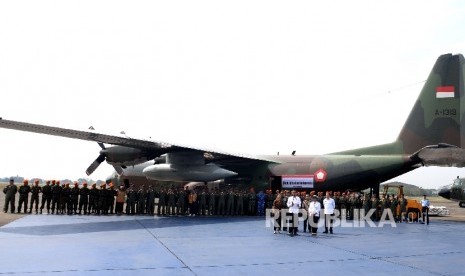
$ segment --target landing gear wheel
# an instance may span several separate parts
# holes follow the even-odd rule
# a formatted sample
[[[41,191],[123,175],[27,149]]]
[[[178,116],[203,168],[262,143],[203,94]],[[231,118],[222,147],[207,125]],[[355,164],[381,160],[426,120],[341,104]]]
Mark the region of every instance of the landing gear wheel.
[[[465,202],[463,201],[462,200],[459,204],[459,205],[461,208],[465,208]]]

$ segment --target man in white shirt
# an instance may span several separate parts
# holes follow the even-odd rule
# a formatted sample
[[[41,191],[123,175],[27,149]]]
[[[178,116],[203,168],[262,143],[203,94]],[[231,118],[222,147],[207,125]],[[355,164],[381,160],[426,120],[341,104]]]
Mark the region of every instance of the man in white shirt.
[[[325,218],[325,231],[322,233],[328,233],[328,225],[329,227],[329,231],[332,235],[333,233],[333,229],[332,224],[335,206],[335,202],[333,198],[330,197],[330,193],[328,192],[326,192],[326,197],[323,201],[324,210]]]
[[[296,196],[296,191],[292,189],[291,196],[288,198],[287,203],[287,207],[289,207],[289,211],[292,215],[292,224],[290,228],[289,226],[289,234],[292,236],[297,235],[298,223],[298,217],[299,211],[301,204],[301,200],[299,196]]]
[[[426,223],[428,226],[429,222],[429,211],[430,203],[428,199],[426,197],[428,196],[424,195],[424,197],[421,201],[422,209],[422,222],[424,225],[425,221],[425,215],[426,217]]]
[[[318,200],[318,196],[314,195],[311,202],[310,202],[308,211],[309,221],[310,227],[309,225],[309,230],[313,236],[317,234],[318,224],[320,216],[321,206],[320,202]]]

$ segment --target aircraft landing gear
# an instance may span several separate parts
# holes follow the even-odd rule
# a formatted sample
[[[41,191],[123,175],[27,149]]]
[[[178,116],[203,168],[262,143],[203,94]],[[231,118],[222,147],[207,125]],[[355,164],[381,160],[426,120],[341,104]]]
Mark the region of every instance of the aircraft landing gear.
[[[461,201],[460,200],[459,205],[461,208],[465,208],[465,201]]]

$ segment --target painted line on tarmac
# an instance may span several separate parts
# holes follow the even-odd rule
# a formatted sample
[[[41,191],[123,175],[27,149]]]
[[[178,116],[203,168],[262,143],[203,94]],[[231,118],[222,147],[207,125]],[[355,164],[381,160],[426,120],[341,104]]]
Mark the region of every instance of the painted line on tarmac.
[[[150,235],[164,247],[175,257],[184,265],[184,268],[187,268],[192,274],[197,276],[197,275],[186,263],[169,248],[159,239],[141,222],[137,219],[135,219],[139,225],[141,225]]]

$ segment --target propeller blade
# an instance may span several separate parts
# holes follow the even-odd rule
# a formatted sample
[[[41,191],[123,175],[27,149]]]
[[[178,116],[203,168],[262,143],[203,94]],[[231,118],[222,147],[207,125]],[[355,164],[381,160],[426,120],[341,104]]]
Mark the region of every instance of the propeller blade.
[[[98,144],[104,151],[106,149],[104,144],[102,142],[98,142]]]
[[[118,174],[118,175],[122,175],[123,174],[123,170],[121,166],[115,165],[113,165],[114,168]]]
[[[94,172],[97,168],[105,159],[105,155],[101,154],[100,154],[94,162],[87,168],[86,172],[87,176],[88,176]]]

